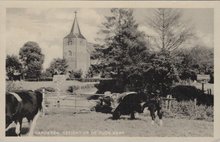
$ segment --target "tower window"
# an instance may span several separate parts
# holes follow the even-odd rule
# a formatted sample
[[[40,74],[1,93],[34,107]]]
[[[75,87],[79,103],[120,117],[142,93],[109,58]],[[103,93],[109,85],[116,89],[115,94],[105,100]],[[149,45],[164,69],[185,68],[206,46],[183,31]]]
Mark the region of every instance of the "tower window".
[[[71,45],[72,44],[72,40],[69,40],[68,43],[68,45]]]
[[[70,57],[71,55],[72,57],[72,52],[70,51],[68,51]]]

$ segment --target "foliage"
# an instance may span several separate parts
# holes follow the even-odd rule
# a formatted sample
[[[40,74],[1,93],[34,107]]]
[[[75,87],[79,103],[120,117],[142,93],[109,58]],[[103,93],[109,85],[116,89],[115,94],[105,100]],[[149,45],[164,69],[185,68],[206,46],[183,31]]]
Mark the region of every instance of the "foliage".
[[[93,58],[97,57],[100,62],[93,68],[96,73],[98,69],[101,73],[101,77],[110,77],[117,78],[122,84],[126,84],[132,69],[139,68],[139,65],[147,59],[149,55],[149,48],[147,43],[145,39],[145,35],[142,32],[138,31],[138,25],[135,20],[133,16],[133,11],[130,9],[111,9],[111,16],[106,16],[106,22],[104,22],[101,29],[99,33],[103,38],[99,40],[98,49],[97,47]]]
[[[40,75],[42,70],[42,65],[44,61],[44,56],[41,51],[41,49],[38,44],[38,43],[31,41],[29,41],[25,43],[22,48],[20,48],[19,54],[19,58],[20,58],[24,67],[24,71],[26,74],[26,78],[39,78]]]
[[[181,18],[182,16],[181,10],[177,9],[163,8],[158,8],[160,9],[155,9],[152,17],[150,18],[148,18],[148,22],[149,26],[153,29],[156,34],[157,35],[152,37],[155,39],[153,44],[159,49],[162,50],[170,51],[171,52],[181,47],[184,43],[189,42],[190,38],[194,37],[193,36],[192,29],[183,24],[184,23]]]
[[[14,78],[14,73],[18,72],[18,73],[22,74],[22,65],[17,56],[13,55],[9,56],[11,55],[7,55],[6,60],[6,72],[9,79],[9,80],[13,80]]]
[[[82,76],[82,70],[71,70],[73,71],[69,71],[69,78],[72,79],[80,79]]]
[[[214,74],[214,53],[213,49],[208,48],[203,46],[195,46],[195,47],[188,49],[184,49],[177,51],[177,53],[180,59],[180,62],[176,62],[176,66],[182,79],[187,79],[196,80],[196,74],[210,74],[210,76]],[[211,77],[213,77],[212,80],[214,80],[214,76]]]
[[[51,76],[56,75],[62,75],[66,73],[67,72],[68,64],[67,66],[67,61],[64,59],[59,58],[55,58],[56,59],[53,59],[52,63],[51,61],[49,68],[45,71],[47,72],[49,72],[53,75]],[[49,73],[48,74],[49,76]]]
[[[146,82],[147,83],[145,88],[147,88],[147,90],[151,92],[155,92],[157,90],[161,91],[161,95],[165,96],[169,93],[172,86],[174,82],[178,81],[178,74],[176,74],[174,65],[173,64],[173,59],[165,52],[159,52],[157,53],[152,55],[150,59],[147,67],[149,67],[142,70],[144,71],[143,76],[144,76],[144,80],[148,80],[144,82]]]
[[[193,101],[180,101],[182,102],[173,101],[172,104],[171,109],[170,111],[166,110],[164,110],[164,116],[166,117],[186,119],[200,120],[213,121],[214,121],[214,111],[213,106],[199,105],[197,105],[195,106]]]
[[[125,91],[124,83],[123,85],[119,80],[115,79],[110,79],[112,80],[100,80],[100,83],[95,85],[96,89],[97,87],[97,92],[95,93],[102,94],[103,94],[107,91],[113,92],[116,93],[121,93]]]
[[[175,98],[176,98],[176,100],[180,102],[181,101],[188,101],[192,100],[197,99],[197,104],[200,104],[209,106],[213,106],[214,100],[213,95],[209,95],[202,92],[202,90],[198,89],[194,86],[180,85],[173,87],[171,91],[172,96]]]

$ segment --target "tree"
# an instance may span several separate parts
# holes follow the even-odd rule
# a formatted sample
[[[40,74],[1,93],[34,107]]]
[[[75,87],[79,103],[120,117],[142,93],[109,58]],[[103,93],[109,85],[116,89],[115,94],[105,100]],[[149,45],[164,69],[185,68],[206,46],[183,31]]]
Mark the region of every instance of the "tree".
[[[97,64],[95,68],[99,68],[100,72],[102,73],[102,77],[111,77],[116,78],[121,81],[121,83],[126,85],[129,74],[131,69],[137,67],[143,62],[148,58],[149,52],[149,47],[147,47],[148,44],[146,43],[145,36],[143,32],[138,31],[138,25],[135,20],[133,16],[133,11],[130,9],[117,9],[113,8],[115,9],[111,9],[111,16],[106,16],[106,21],[102,25],[102,27],[99,33],[103,38],[99,38],[99,42],[98,47],[95,52],[94,57],[96,57],[101,61]]]
[[[178,56],[181,58],[179,63],[176,66],[182,79],[188,79],[195,80],[196,78],[196,74],[208,74],[210,75],[214,73],[214,53],[213,49],[208,48],[203,46],[197,46],[199,45],[195,46],[195,47],[187,49],[183,49],[179,51],[176,52],[178,52]],[[214,79],[214,76],[213,77]]]
[[[173,64],[172,60],[168,53],[164,52],[159,52],[157,53],[152,54],[150,58],[147,66],[143,66],[143,78],[148,81],[146,81],[142,83],[149,92],[156,92],[157,90],[161,92],[161,96],[162,95],[166,96],[170,91],[172,86],[175,81],[178,81],[178,74],[176,74],[174,65]]]
[[[193,36],[192,29],[183,24],[183,21],[181,21],[182,14],[180,10],[176,9],[158,8],[160,9],[155,9],[152,17],[148,19],[149,26],[154,30],[156,34],[154,42],[155,47],[159,48],[161,50],[165,50],[171,52],[181,47],[187,41]]]
[[[166,52],[167,56],[170,61],[169,61],[172,65],[174,70],[174,74],[177,75],[177,80],[180,81],[180,79],[178,71],[176,65],[176,60],[179,58],[174,54],[176,50],[180,48],[184,45],[191,40],[194,35],[192,31],[193,31],[190,27],[185,25],[182,19],[182,14],[181,10],[177,9],[176,9],[158,8],[160,9],[155,9],[152,17],[148,19],[148,23],[151,28],[153,29],[156,34],[154,37],[153,44],[155,48],[159,49],[158,53],[159,52]]]
[[[20,47],[19,55],[21,60],[24,67],[24,71],[25,71],[27,79],[28,78],[39,78],[42,70],[42,66],[44,61],[44,55],[42,53],[41,49],[38,44],[38,43],[31,41],[29,41],[25,43],[21,49]]]
[[[17,76],[22,74],[22,65],[17,56],[13,55],[9,56],[11,55],[7,55],[6,60],[6,72],[9,79],[10,80],[14,80],[14,78],[17,74]]]
[[[67,70],[68,67],[66,59],[57,58],[53,59],[53,60],[50,64],[49,68],[47,70],[53,75],[58,75],[56,74],[60,75],[64,74],[68,71]]]

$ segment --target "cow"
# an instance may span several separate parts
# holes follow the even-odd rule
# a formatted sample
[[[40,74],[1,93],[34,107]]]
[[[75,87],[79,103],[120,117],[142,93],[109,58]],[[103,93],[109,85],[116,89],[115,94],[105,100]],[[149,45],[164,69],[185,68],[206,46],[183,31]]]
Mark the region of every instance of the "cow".
[[[23,118],[26,118],[28,120],[29,126],[29,136],[33,135],[33,131],[36,124],[36,121],[40,114],[41,109],[42,111],[42,106],[43,96],[41,92],[40,91],[24,90],[18,90],[20,91],[6,92],[6,131],[8,130],[8,126],[13,122],[15,122],[16,126],[15,132],[19,137],[21,134],[22,122]]]
[[[140,95],[135,92],[126,92],[121,95],[120,96],[117,101],[118,101],[118,103],[117,107],[112,110],[113,119],[116,120],[114,119],[119,119],[121,115],[130,115],[131,117],[131,119],[135,119],[135,112],[142,113],[143,111],[143,107],[142,107]]]
[[[140,113],[144,113],[143,112],[146,107],[150,112],[150,113],[152,120],[152,124],[156,123],[155,122],[155,118],[156,118],[155,114],[157,111],[157,114],[160,120],[160,125],[164,124],[163,123],[162,120],[162,116],[163,114],[161,108],[162,110],[162,102],[161,98],[157,95],[152,95],[154,96],[150,98],[145,95],[147,94],[141,93],[131,92],[127,92],[125,93],[119,97],[118,102],[119,103],[117,107],[116,108],[112,110],[112,117],[114,120],[119,119],[121,115],[130,115],[131,120],[132,119],[135,119],[135,114],[136,112]]]
[[[142,108],[144,109],[145,108],[149,108],[147,109],[151,112],[150,113],[152,120],[151,124],[154,125],[156,116],[155,114],[156,112],[159,118],[159,123],[162,127],[163,123],[162,118],[163,114],[162,109],[162,99],[157,95],[153,95],[153,97],[147,99],[145,103],[144,103]]]

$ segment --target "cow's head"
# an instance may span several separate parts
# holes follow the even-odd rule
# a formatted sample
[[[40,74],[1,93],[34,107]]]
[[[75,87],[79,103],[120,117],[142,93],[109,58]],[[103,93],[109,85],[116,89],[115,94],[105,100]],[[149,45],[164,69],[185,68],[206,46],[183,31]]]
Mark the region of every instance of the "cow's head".
[[[143,113],[144,109],[146,106],[146,102],[141,102],[143,103],[139,103],[136,107],[136,112],[141,113]]]

